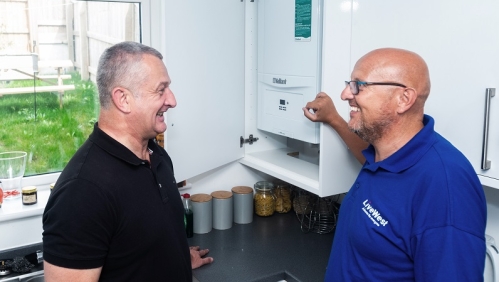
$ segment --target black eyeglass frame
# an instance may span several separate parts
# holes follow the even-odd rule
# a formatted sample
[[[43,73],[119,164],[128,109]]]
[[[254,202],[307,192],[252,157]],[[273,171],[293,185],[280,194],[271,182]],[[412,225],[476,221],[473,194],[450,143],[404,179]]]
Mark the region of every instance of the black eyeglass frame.
[[[408,87],[404,85],[399,83],[385,82],[373,82],[357,81],[353,80],[351,81],[345,81],[345,84],[349,86],[351,91],[353,95],[357,95],[359,92],[359,85],[381,85],[396,86],[405,88],[409,88]]]

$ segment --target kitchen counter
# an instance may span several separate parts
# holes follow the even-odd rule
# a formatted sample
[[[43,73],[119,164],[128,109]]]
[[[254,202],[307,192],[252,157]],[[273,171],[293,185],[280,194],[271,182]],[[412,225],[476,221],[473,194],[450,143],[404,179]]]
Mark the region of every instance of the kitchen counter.
[[[190,246],[199,246],[210,250],[208,256],[215,258],[213,263],[194,270],[193,275],[198,281],[203,282],[215,281],[219,282],[230,281],[241,281],[276,282],[284,279],[289,282],[296,281],[310,282],[323,281],[333,238],[333,233],[320,235],[312,232],[306,233],[301,231],[300,224],[295,213],[291,212],[287,214],[275,214],[269,217],[261,217],[254,215],[253,222],[249,224],[233,224],[232,228],[225,230],[213,230],[206,234],[196,234],[188,240]],[[41,249],[41,243],[13,250],[0,251],[0,258],[10,258],[23,255]],[[12,274],[4,277],[0,277],[0,281],[20,281],[17,279],[43,273],[41,264],[30,273],[19,276]]]
[[[261,217],[254,215],[253,222],[249,224],[233,224],[232,228],[225,230],[213,230],[206,234],[196,234],[188,240],[190,246],[199,246],[210,251],[208,255],[214,258],[214,263],[193,270],[193,276],[201,282],[215,281],[219,282],[230,281],[271,281],[276,282],[283,279],[287,281],[302,281],[306,282],[323,281],[332,244],[333,233],[319,235],[313,232],[305,233],[300,230],[300,223],[295,213],[291,212],[286,214],[275,214],[269,217]]]

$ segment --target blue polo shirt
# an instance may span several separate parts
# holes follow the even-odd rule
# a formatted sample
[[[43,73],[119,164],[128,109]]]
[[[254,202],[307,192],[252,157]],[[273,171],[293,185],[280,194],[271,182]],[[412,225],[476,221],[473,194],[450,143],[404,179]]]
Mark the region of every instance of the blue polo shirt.
[[[472,166],[462,153],[434,130],[434,121],[430,116],[424,115],[424,128],[403,147],[383,161],[375,162],[375,149],[371,146],[363,151],[366,161],[357,178],[341,205],[338,223],[326,273],[325,281],[483,281],[486,246],[485,241],[486,211],[486,202],[483,189]]]

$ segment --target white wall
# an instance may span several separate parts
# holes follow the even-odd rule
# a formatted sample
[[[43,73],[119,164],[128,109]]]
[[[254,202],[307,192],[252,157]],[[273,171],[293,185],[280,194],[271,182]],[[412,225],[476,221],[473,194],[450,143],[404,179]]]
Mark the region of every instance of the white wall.
[[[42,215],[37,215],[39,216],[34,216],[12,220],[0,222],[0,251],[20,247],[27,245],[36,244],[42,242]]]
[[[192,184],[192,188],[184,190],[180,193],[187,193],[194,194],[201,193],[210,194],[214,191],[223,190],[229,191],[236,186],[248,186],[253,188],[253,185],[257,182],[263,180],[271,180],[271,177],[255,170],[245,166],[236,161],[187,180],[187,182]]]

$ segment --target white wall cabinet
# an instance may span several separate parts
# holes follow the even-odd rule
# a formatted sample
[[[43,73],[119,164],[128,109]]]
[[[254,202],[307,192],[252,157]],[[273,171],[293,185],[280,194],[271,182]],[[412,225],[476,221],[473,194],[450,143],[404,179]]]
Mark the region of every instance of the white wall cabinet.
[[[360,167],[335,132],[327,126],[321,126],[320,146],[288,139],[284,137],[258,130],[256,125],[257,107],[257,6],[259,1],[252,2],[248,1],[223,0],[213,2],[185,3],[181,1],[168,1],[165,5],[165,38],[164,47],[165,61],[172,80],[172,88],[178,100],[178,107],[168,112],[166,142],[167,149],[175,164],[175,175],[178,180],[188,179],[235,161],[269,175],[283,180],[321,196],[325,196],[342,193],[348,191]],[[339,56],[336,66],[334,60],[323,67],[323,76],[328,76],[341,64],[343,70],[348,71],[348,60]],[[341,79],[331,86],[325,79],[322,85],[323,90],[338,93],[337,100],[343,87]],[[248,138],[250,134],[260,139],[251,145],[240,146],[240,137]],[[337,21],[345,28],[349,26],[349,15],[345,15],[345,21]],[[328,44],[337,44],[329,41],[324,43],[324,50],[328,49]],[[298,151],[300,152],[298,157],[287,155]],[[294,32],[291,28],[290,34],[294,39]]]
[[[360,167],[333,130],[327,126],[321,125],[320,145],[314,146],[256,129],[257,105],[257,6],[259,2],[225,0],[214,3],[185,4],[180,1],[170,1],[166,4],[164,53],[173,82],[172,87],[178,99],[178,108],[168,112],[167,148],[175,163],[176,176],[179,180],[188,179],[235,161],[322,196],[347,192]],[[432,90],[426,105],[426,112],[435,118],[437,131],[449,140],[466,155],[474,167],[483,185],[499,188],[499,94],[490,99],[490,121],[488,143],[488,158],[491,162],[491,169],[481,169],[484,126],[485,92],[487,88],[499,88],[499,34],[495,29],[499,24],[499,19],[493,13],[499,10],[499,2],[492,0],[464,1],[408,1],[386,0],[381,2],[363,1],[324,1],[322,90],[330,95],[344,118],[348,119],[348,106],[339,96],[356,61],[368,51],[382,47],[397,47],[415,51],[428,62],[432,83]],[[260,139],[256,143],[239,147],[239,137],[248,138],[250,134]],[[287,154],[300,150],[300,158],[294,158]]]
[[[480,0],[472,1],[466,0],[448,1],[414,0],[406,1],[388,0],[378,1],[356,0],[349,2],[351,7],[346,7],[352,16],[350,60],[352,65],[363,55],[373,49],[383,47],[397,47],[411,50],[421,55],[428,63],[432,84],[431,92],[425,108],[426,113],[434,117],[436,130],[463,152],[473,165],[483,185],[499,188],[499,94],[490,99],[490,120],[488,146],[488,158],[491,162],[491,168],[485,171],[481,168],[484,131],[485,88],[499,88],[499,18],[496,13],[499,9],[499,2],[494,0]]]

